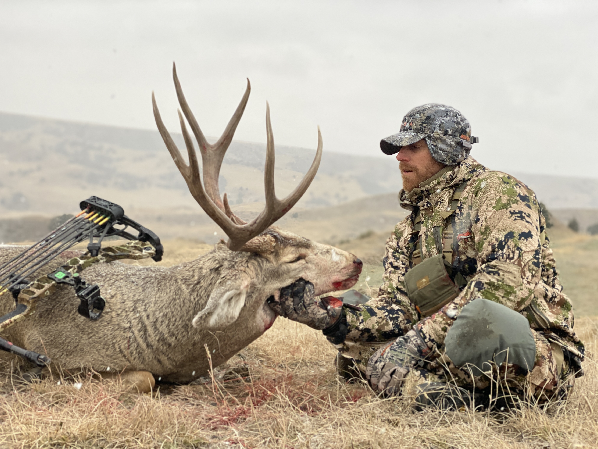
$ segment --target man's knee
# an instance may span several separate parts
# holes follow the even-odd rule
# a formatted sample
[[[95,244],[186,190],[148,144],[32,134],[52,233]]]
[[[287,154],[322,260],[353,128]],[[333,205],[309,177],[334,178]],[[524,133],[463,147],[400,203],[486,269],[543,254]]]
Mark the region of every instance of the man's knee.
[[[536,340],[527,320],[520,314],[500,304],[479,298],[466,305],[448,332],[445,341],[446,354],[457,367],[467,366],[485,372],[492,370],[492,365],[512,364],[531,372],[536,364]]]

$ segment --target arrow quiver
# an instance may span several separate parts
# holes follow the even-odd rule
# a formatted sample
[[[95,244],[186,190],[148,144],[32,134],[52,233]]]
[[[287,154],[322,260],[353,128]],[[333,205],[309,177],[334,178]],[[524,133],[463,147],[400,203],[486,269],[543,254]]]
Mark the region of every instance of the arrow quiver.
[[[16,303],[15,309],[0,318],[0,332],[33,313],[37,302],[42,297],[49,296],[58,284],[67,284],[73,287],[81,302],[78,308],[80,314],[92,320],[98,320],[106,304],[96,284],[87,284],[79,274],[86,268],[95,263],[110,262],[121,259],[142,259],[151,257],[154,261],[160,261],[163,254],[163,248],[157,235],[126,216],[121,206],[94,196],[80,203],[81,210],[79,214],[58,227],[44,238],[12,259],[0,268],[0,295],[11,293]],[[70,259],[67,264],[31,282],[28,278],[71,247],[88,239],[87,252],[81,256]],[[40,366],[49,365],[50,359],[46,356],[28,351],[0,338],[0,349],[18,354]],[[102,248],[102,241],[107,237],[120,237],[131,241],[122,245]],[[137,236],[127,232],[128,227],[137,231]]]

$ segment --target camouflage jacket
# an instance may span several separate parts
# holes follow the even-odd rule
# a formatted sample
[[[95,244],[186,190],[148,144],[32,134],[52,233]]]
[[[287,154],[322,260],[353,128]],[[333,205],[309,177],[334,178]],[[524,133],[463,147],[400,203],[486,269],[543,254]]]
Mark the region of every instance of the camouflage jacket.
[[[583,345],[573,331],[573,314],[570,300],[563,294],[555,266],[555,261],[545,230],[546,224],[533,191],[512,176],[487,169],[469,156],[458,165],[443,170],[424,184],[407,193],[402,190],[399,196],[401,206],[413,212],[397,225],[386,246],[384,282],[377,297],[358,307],[346,308],[348,333],[344,342],[336,344],[340,350],[360,362],[367,362],[370,353],[381,343],[401,336],[416,325],[432,352],[438,355],[444,351],[444,341],[446,334],[463,307],[476,298],[480,297],[497,302],[523,314],[529,321],[532,328],[541,330],[549,339],[567,347],[576,356],[583,360]],[[413,265],[412,256],[421,234],[421,256],[424,260],[443,251],[443,246],[438,244],[438,238],[447,227],[448,220],[452,220],[452,237],[444,234],[446,245],[452,246],[452,272],[461,274],[465,280],[458,296],[431,316],[422,318],[408,297],[405,289],[404,276]],[[463,190],[456,209],[452,215],[450,205],[454,192],[460,185]],[[422,219],[420,232],[414,231],[414,219],[418,208]]]

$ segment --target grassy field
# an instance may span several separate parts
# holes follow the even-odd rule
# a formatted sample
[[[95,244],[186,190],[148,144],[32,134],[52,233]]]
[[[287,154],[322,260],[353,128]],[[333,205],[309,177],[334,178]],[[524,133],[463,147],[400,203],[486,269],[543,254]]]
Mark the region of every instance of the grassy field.
[[[236,447],[333,448],[569,448],[596,447],[598,439],[598,368],[591,354],[585,364],[586,376],[580,379],[568,401],[545,410],[532,406],[502,414],[466,411],[414,413],[410,408],[411,398],[385,400],[378,398],[363,384],[346,384],[337,379],[333,363],[335,352],[319,332],[279,318],[269,331],[223,366],[215,369],[210,377],[201,379],[190,385],[176,387],[161,385],[152,395],[139,395],[129,391],[118,382],[97,382],[86,378],[71,380],[47,380],[25,384],[6,358],[0,367],[0,447],[47,448],[101,447],[110,448],[145,447],[149,448]],[[566,290],[574,299],[578,317],[576,327],[592,355],[598,350],[598,315],[594,299],[598,249],[598,237],[579,236],[559,228],[552,235],[556,253]],[[366,292],[379,285],[381,253],[386,235],[370,233],[340,245],[353,251],[367,263],[358,288]],[[166,265],[188,260],[211,249],[207,244],[177,239],[166,243]]]
[[[585,234],[577,234],[564,227],[559,227],[552,232],[551,237],[559,273],[566,293],[572,298],[577,316],[598,316],[598,236],[592,236]]]

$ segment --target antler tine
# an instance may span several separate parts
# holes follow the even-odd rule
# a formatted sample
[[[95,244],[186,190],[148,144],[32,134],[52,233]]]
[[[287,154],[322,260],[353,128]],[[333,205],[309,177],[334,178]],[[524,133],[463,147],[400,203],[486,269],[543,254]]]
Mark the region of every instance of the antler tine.
[[[230,218],[232,222],[238,225],[245,225],[246,223],[245,221],[236,216],[230,207],[229,202],[228,204],[227,194],[225,193],[223,197],[223,201],[226,215]]]
[[[320,129],[318,125],[318,145],[315,158],[306,174],[298,186],[286,197],[282,201],[278,201],[278,205],[276,213],[273,218],[273,222],[275,222],[291,209],[299,200],[304,194],[314,179],[320,164],[322,156],[323,143]]]
[[[320,130],[318,126],[318,145],[316,155],[308,171],[298,186],[286,197],[282,201],[277,199],[275,193],[274,180],[275,150],[273,134],[271,125],[269,105],[267,103],[266,117],[267,139],[267,151],[264,178],[265,186],[266,206],[259,216],[242,228],[254,228],[260,232],[251,233],[257,235],[270,226],[290,210],[303,195],[315,177],[321,161],[323,144]],[[251,250],[251,245],[239,244],[231,238],[231,240],[228,245],[230,249],[243,250]]]
[[[188,154],[189,162],[188,168],[191,173],[190,180],[194,183],[200,182],[199,165],[196,152],[193,143],[189,134],[187,130],[185,122],[182,115],[180,111],[176,111],[178,112],[179,121],[182,133],[187,150]]]
[[[267,149],[264,176],[266,207],[267,213],[270,213],[276,205],[278,201],[275,194],[274,178],[275,156],[275,148],[270,116],[270,109],[268,101],[266,104],[266,119],[267,141]]]
[[[183,176],[193,197],[210,217],[229,237],[227,244],[230,250],[257,251],[261,245],[245,245],[252,239],[260,234],[292,208],[305,192],[315,176],[321,160],[322,152],[322,138],[318,127],[318,147],[316,157],[304,178],[291,194],[281,201],[276,198],[274,186],[274,173],[275,153],[269,106],[267,105],[266,117],[267,137],[267,153],[264,179],[265,185],[266,206],[259,216],[247,224],[235,215],[230,208],[226,195],[221,200],[218,185],[218,178],[224,155],[229,146],[247,103],[250,92],[250,84],[248,79],[246,91],[220,139],[213,145],[208,144],[185,98],[176,73],[176,66],[173,66],[173,74],[177,95],[182,112],[179,111],[179,118],[190,164],[186,164],[163,122],[158,109],[154,94],[152,92],[152,104],[157,127],[177,167]],[[196,151],[186,126],[183,114],[198,142],[203,164],[204,185],[201,179]]]
[[[152,92],[152,100],[153,112],[159,132],[177,167],[186,181],[190,180],[189,175],[189,166],[184,162],[179,150],[171,137],[162,120],[155,98],[154,92]]]
[[[181,115],[179,114],[183,134],[187,148],[189,160],[189,166],[185,163],[178,148],[170,135],[163,122],[156,102],[154,93],[152,93],[152,101],[155,120],[160,134],[176,165],[186,182],[190,192],[194,198],[211,219],[219,225],[227,235],[233,230],[234,225],[225,214],[207,195],[202,186],[199,171],[197,156]]]
[[[224,211],[223,203],[220,195],[218,182],[219,178],[219,174],[224,156],[232,140],[237,127],[245,109],[249,96],[251,87],[248,79],[246,91],[223,133],[217,142],[213,145],[208,143],[195,118],[187,102],[181,87],[176,70],[176,66],[173,63],[173,75],[177,96],[182,110],[198,142],[202,156],[205,191],[212,200],[220,209]]]

